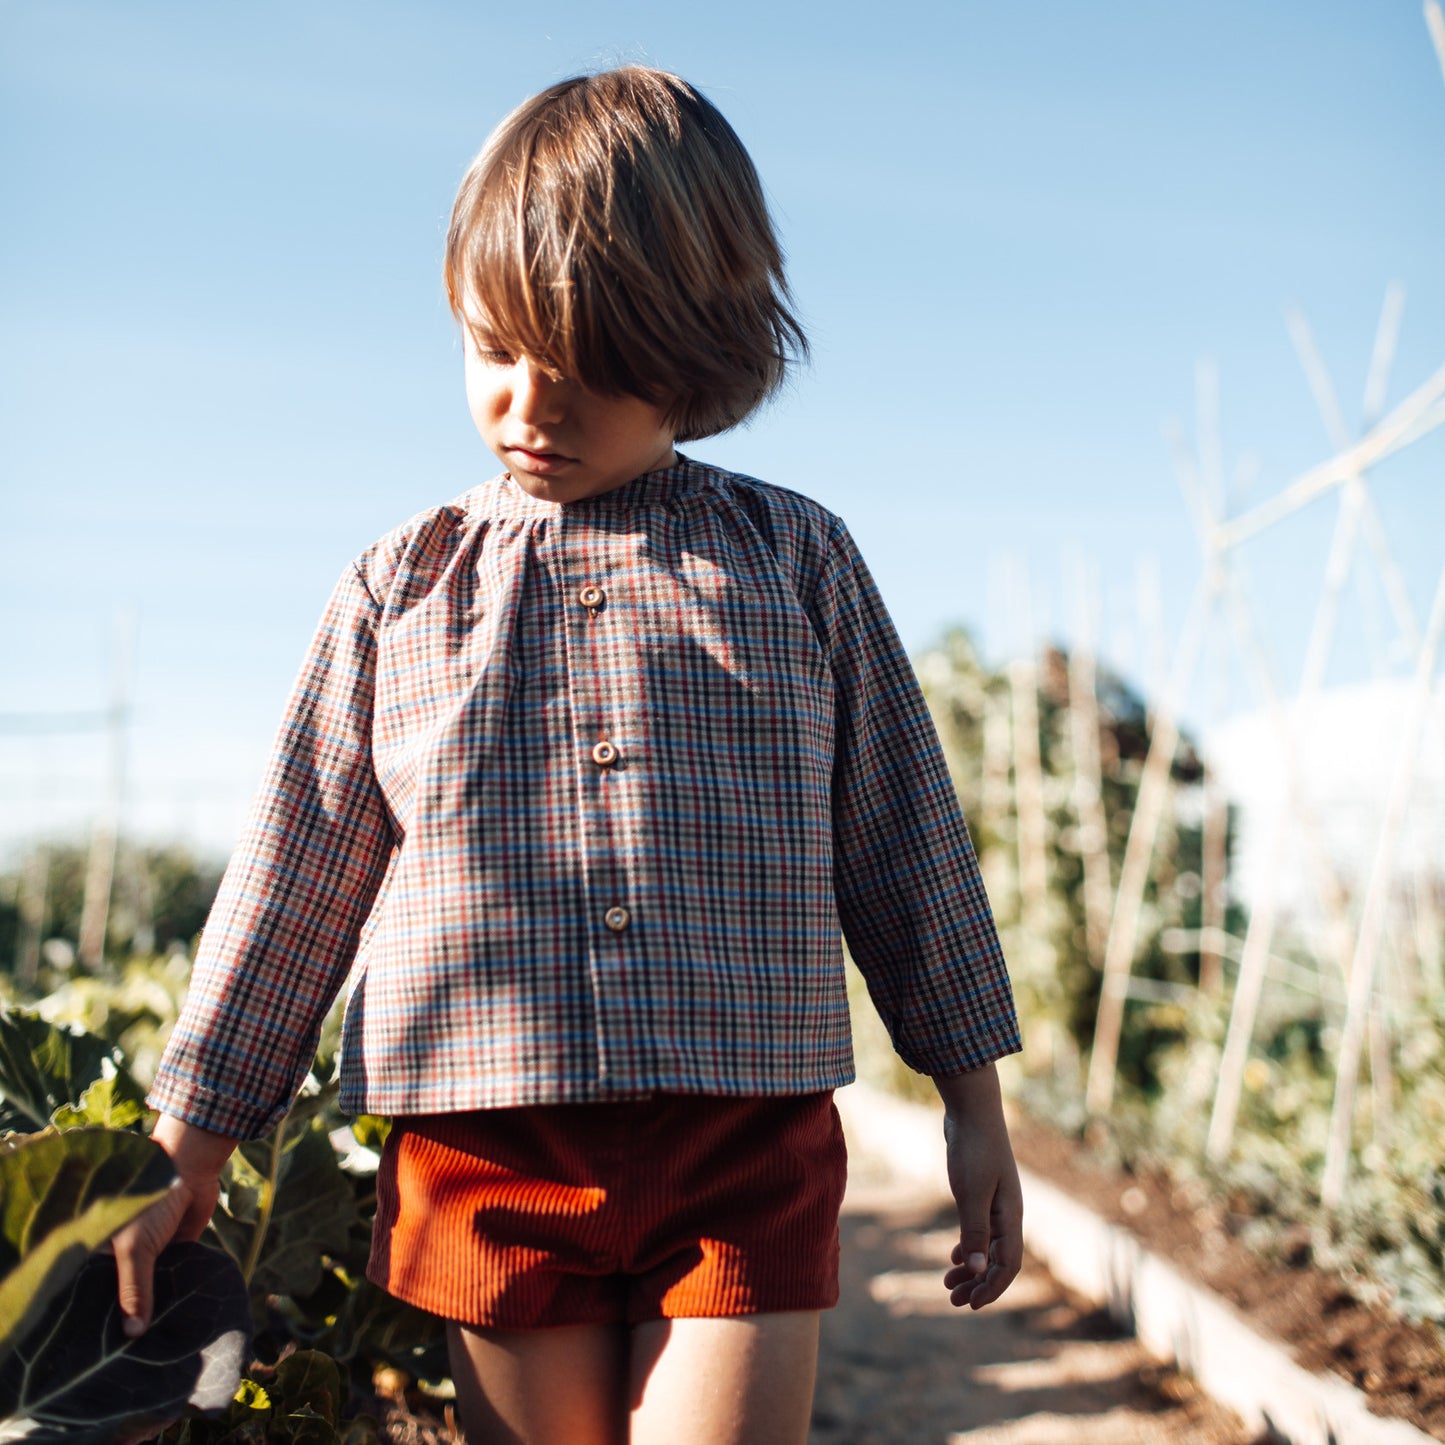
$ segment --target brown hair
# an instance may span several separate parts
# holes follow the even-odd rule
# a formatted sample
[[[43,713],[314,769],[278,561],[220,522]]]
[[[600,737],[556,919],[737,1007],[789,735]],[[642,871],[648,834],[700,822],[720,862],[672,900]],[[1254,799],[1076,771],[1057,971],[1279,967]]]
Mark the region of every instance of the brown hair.
[[[465,326],[467,300],[480,310],[492,343],[600,392],[638,396],[662,407],[678,441],[697,439],[739,424],[781,385],[788,364],[807,355],[807,339],[793,314],[780,251],[755,167],[733,130],[714,106],[678,76],[636,65],[562,81],[527,101],[497,126],[458,188],[447,238],[444,273],[450,307]]]

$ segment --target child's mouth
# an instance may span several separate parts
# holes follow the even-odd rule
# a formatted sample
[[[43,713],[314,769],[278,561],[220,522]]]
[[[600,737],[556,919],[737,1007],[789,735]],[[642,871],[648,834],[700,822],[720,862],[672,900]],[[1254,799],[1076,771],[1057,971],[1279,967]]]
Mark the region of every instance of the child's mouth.
[[[575,463],[576,459],[557,452],[537,450],[516,446],[505,448],[509,460],[514,460],[519,467],[534,474],[549,474]]]

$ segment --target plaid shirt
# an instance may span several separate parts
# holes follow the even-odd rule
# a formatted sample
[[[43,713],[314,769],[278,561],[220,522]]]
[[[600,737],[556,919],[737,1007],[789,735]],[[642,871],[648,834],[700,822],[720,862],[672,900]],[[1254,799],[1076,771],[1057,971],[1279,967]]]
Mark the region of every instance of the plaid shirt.
[[[149,1099],[154,1107],[229,1136],[257,1136],[276,1124],[305,1075],[329,1006],[355,965],[343,1036],[342,1107],[394,1115],[625,1097],[656,1090],[732,1095],[799,1093],[840,1086],[854,1076],[840,930],[903,1060],[929,1075],[955,1075],[1018,1049],[1011,990],[971,846],[921,691],[871,579],[842,522],[817,503],[780,488],[682,459],[602,496],[563,506],[534,499],[504,475],[411,520],[362,554],[339,581],[295,685],[259,795],[205,929],[186,1004]]]

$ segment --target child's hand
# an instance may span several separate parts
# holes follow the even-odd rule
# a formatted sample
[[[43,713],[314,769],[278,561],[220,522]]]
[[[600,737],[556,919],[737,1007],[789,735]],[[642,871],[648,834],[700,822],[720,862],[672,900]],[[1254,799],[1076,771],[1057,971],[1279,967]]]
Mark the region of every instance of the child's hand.
[[[127,1336],[138,1337],[149,1325],[153,1307],[153,1274],[156,1257],[174,1240],[197,1240],[209,1222],[217,1203],[221,1170],[237,1142],[163,1115],[151,1137],[168,1152],[179,1177],[168,1194],[115,1236],[110,1244],[116,1260],[119,1298]]]
[[[995,1070],[990,1066],[961,1076],[934,1080],[946,1104],[945,1131],[949,1183],[957,1204],[961,1239],[952,1252],[953,1267],[943,1277],[953,1305],[978,1309],[998,1299],[1017,1276],[1022,1264],[1022,1192],[1010,1145]]]

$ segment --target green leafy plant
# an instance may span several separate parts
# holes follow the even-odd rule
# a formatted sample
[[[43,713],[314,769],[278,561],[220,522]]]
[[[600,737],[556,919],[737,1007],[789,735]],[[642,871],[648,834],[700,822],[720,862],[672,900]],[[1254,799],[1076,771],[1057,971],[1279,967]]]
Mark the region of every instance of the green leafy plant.
[[[0,1148],[0,1423],[0,1439],[110,1441],[139,1423],[161,1424],[183,1410],[223,1409],[235,1390],[248,1349],[249,1314],[244,1284],[226,1256],[198,1245],[174,1245],[157,1262],[153,1325],[139,1340],[130,1340],[122,1329],[114,1261],[96,1250],[165,1194],[175,1175],[161,1148],[135,1133],[88,1128],[7,1138]]]
[[[1441,1173],[1445,1127],[1445,939],[1415,929],[1393,943],[1391,1003],[1372,1042],[1370,1087],[1357,1126],[1359,1157],[1343,1208],[1327,1215],[1319,1203],[1343,1006],[1337,976],[1317,958],[1309,938],[1279,931],[1228,1160],[1208,1162],[1206,1139],[1229,1014],[1229,977],[1238,962],[1226,956],[1222,991],[1199,990],[1203,860],[1201,766],[1187,738],[1179,748],[1140,916],[1130,1004],[1125,1012],[1114,1103],[1108,1118],[1089,1121],[1089,1134],[1117,1163],[1162,1169],[1180,1182],[1234,1202],[1252,1217],[1244,1238],[1268,1252],[1306,1235],[1316,1264],[1334,1270],[1351,1290],[1445,1329],[1445,1187]],[[1021,895],[1017,793],[1010,735],[1015,678],[986,668],[965,633],[955,631],[919,661],[919,671],[970,826],[1009,961],[1027,1051],[1011,1071],[1017,1101],[1055,1126],[1080,1134],[1085,1130],[1084,1074],[1101,988],[1098,950],[1088,948],[1082,825],[1076,803],[1067,657],[1050,649],[1038,668],[1039,798],[1042,805],[1047,896],[1026,910]],[[1097,691],[1103,852],[1117,881],[1150,741],[1151,718],[1141,699],[1101,672]],[[883,1087],[899,1088],[897,1064],[870,1036],[867,1016],[857,1034],[859,1067]],[[1229,904],[1224,931],[1238,941],[1247,929],[1241,907]]]
[[[82,1130],[7,1141],[0,1148],[0,1364],[16,1352],[39,1316],[79,1273],[89,1254],[162,1197],[175,1176],[166,1154],[149,1141],[127,1134],[100,1130]]]
[[[47,1022],[36,1013],[0,1007],[0,1133],[40,1131],[50,1125],[58,1109],[69,1105],[77,1122],[101,1122],[88,1116],[92,1113],[110,1113],[123,1104],[134,1107],[130,1122],[137,1122],[144,1113],[144,1091],[126,1069],[120,1049],[78,1027],[62,1027]],[[86,1091],[99,1082],[107,1084],[103,1103],[100,1095],[88,1106],[83,1102]]]
[[[249,1309],[244,1287],[227,1257],[196,1243],[170,1245],[155,1263],[153,1319],[145,1335],[133,1340],[123,1332],[114,1259],[91,1254],[63,1292],[55,1295],[0,1370],[0,1411],[26,1421],[26,1441],[110,1442],[123,1435],[162,1425],[184,1412],[226,1411],[234,1396],[248,1352]]]
[[[448,1372],[443,1322],[396,1299],[364,1278],[376,1200],[375,1174],[388,1124],[366,1115],[349,1125],[338,1110],[335,1048],[339,1019],[331,1019],[304,1088],[279,1128],[265,1139],[242,1144],[224,1171],[220,1201],[204,1240],[241,1290],[253,1342],[245,1373],[220,1412],[203,1418],[188,1413],[160,1438],[183,1445],[337,1440],[359,1445],[377,1438],[367,1414],[376,1370],[402,1371],[410,1379],[442,1380]],[[113,974],[76,977],[25,1007],[0,1008],[0,1129],[47,1130],[46,1138],[71,1141],[90,1135],[129,1141],[107,1147],[161,1160],[157,1189],[169,1182],[168,1164],[146,1137],[155,1117],[143,1104],[144,1089],[186,982],[174,959],[134,958],[115,964]],[[107,1262],[94,1256],[95,1243],[110,1233],[109,1225],[88,1235],[72,1261],[103,1294]],[[319,1374],[336,1384],[325,1409],[307,1392]],[[61,1333],[69,1333],[78,1298],[66,1293],[60,1306]],[[95,1403],[55,1405],[51,1415],[72,1409],[71,1426]],[[184,1412],[173,1400],[153,1404],[155,1420]]]

